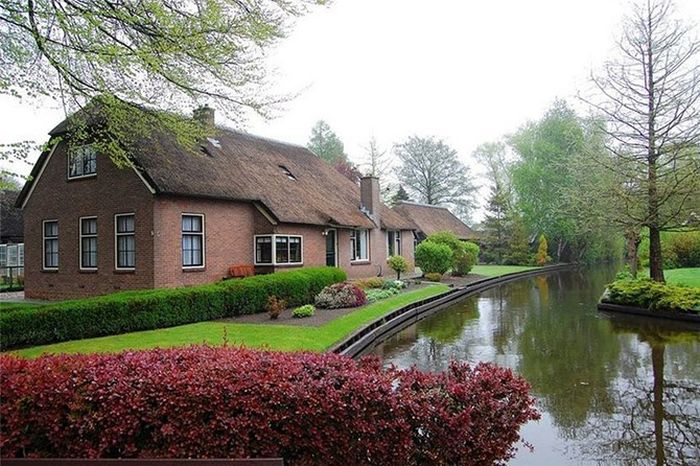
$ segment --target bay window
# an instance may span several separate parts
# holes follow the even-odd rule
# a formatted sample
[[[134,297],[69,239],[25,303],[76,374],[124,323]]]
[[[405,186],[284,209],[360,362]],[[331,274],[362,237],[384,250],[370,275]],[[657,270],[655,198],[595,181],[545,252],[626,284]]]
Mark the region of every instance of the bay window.
[[[255,237],[255,265],[274,265],[301,264],[303,261],[302,248],[302,237],[297,235],[259,235]]]

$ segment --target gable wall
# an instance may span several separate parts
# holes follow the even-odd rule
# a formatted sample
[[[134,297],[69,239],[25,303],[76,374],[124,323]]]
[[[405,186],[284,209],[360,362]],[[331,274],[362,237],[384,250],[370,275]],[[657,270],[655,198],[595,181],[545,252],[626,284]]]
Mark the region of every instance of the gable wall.
[[[67,180],[68,161],[65,143],[59,143],[36,183],[34,189],[23,210],[25,238],[25,294],[27,298],[56,300],[110,293],[121,290],[153,287],[153,242],[151,237],[153,208],[153,196],[132,168],[118,169],[105,155],[97,154],[97,173],[95,177]],[[114,213],[135,213],[136,266],[134,272],[115,271]],[[79,265],[79,219],[84,216],[97,216],[98,230],[98,267],[96,271],[81,271]],[[42,220],[57,219],[59,227],[59,266],[57,271],[43,271],[43,252]]]

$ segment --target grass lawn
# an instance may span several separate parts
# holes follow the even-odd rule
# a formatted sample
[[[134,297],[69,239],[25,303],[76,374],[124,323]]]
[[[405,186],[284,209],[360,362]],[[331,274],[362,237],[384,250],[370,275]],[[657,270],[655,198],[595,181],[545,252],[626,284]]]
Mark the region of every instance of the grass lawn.
[[[446,285],[437,284],[398,295],[369,305],[318,327],[311,327],[265,324],[249,324],[214,321],[203,322],[175,327],[59,343],[34,347],[12,352],[23,357],[35,357],[45,353],[84,353],[115,352],[159,347],[163,348],[205,343],[213,345],[222,345],[225,338],[230,346],[265,347],[275,350],[288,351],[306,350],[321,352],[361,326],[397,308],[422,299],[442,293],[448,289]]]
[[[664,270],[664,274],[667,282],[669,283],[695,287],[700,287],[700,268],[681,268],[679,269],[672,269]]]
[[[493,277],[515,272],[520,272],[535,269],[538,267],[530,266],[521,266],[499,265],[476,265],[470,273],[481,275],[489,277]]]

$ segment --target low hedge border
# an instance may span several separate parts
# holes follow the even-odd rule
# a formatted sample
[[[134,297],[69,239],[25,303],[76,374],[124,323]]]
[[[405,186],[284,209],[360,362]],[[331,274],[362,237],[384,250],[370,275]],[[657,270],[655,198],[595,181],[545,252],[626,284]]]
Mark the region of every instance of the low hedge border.
[[[88,338],[175,326],[227,317],[264,312],[268,297],[273,295],[285,300],[289,306],[297,306],[313,303],[315,296],[326,286],[346,280],[346,273],[339,268],[323,267],[276,273],[192,287],[123,292],[84,300],[76,300],[32,307],[22,306],[0,313],[0,348],[4,350]]]

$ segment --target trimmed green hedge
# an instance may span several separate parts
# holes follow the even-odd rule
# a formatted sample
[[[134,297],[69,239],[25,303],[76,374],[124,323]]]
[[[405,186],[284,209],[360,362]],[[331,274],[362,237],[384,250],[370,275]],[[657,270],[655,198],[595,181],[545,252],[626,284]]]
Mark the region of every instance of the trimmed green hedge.
[[[608,285],[608,291],[605,301],[616,304],[636,306],[653,310],[661,309],[682,312],[700,312],[700,288],[686,287],[661,283],[646,279],[620,279]]]
[[[323,267],[262,275],[192,287],[124,292],[82,300],[75,300],[33,307],[23,306],[0,314],[0,347],[4,350],[21,347],[168,327],[234,316],[264,312],[268,297],[274,295],[287,301],[289,306],[299,306],[313,302],[316,295],[326,286],[346,280],[346,273],[339,268]]]

